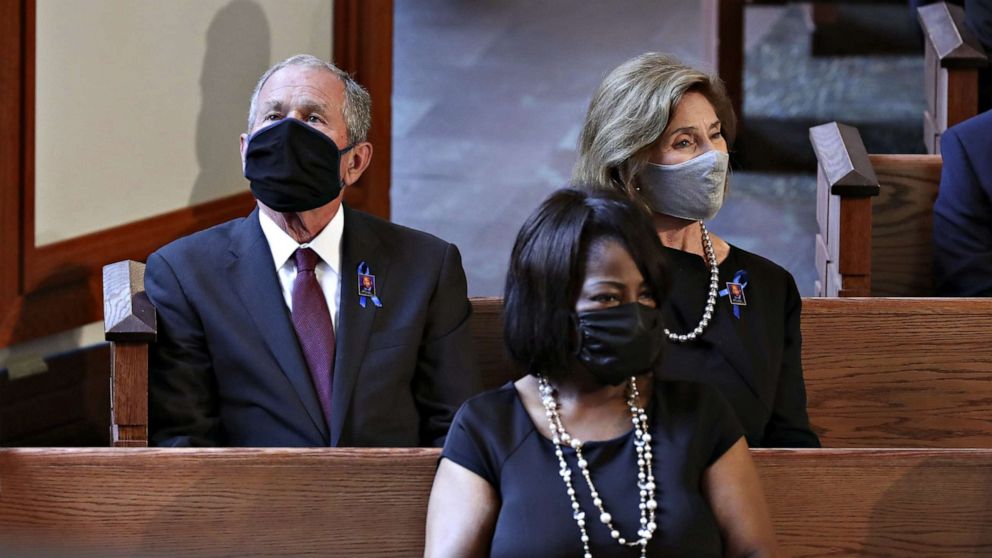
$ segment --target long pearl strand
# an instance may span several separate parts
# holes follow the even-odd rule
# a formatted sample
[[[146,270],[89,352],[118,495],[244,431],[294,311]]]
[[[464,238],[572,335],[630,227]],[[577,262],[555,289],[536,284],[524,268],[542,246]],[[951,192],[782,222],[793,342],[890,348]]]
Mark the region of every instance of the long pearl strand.
[[[583,442],[567,433],[562,422],[555,390],[544,375],[538,375],[539,393],[548,418],[550,431],[560,466],[559,473],[563,480],[573,509],[573,516],[580,530],[580,537],[584,550],[584,558],[592,558],[584,513],[580,508],[572,482],[572,472],[566,462],[562,446],[566,444],[575,450],[578,468],[590,490],[590,495],[599,513],[599,520],[609,529],[611,536],[618,544],[631,547],[640,546],[640,558],[646,558],[646,549],[657,528],[655,520],[657,505],[655,497],[655,485],[652,466],[651,436],[648,432],[648,418],[644,409],[638,405],[639,395],[635,379],[631,376],[626,387],[628,405],[634,426],[635,446],[637,454],[640,524],[637,541],[627,541],[614,526],[611,514],[606,511],[599,493],[594,485],[582,452]]]
[[[702,221],[698,221],[701,228],[704,251],[711,271],[710,283],[707,302],[701,319],[696,328],[685,334],[676,334],[665,328],[664,332],[670,341],[678,343],[683,343],[689,341],[694,340],[701,335],[712,317],[718,292],[719,270],[714,250],[708,231]]]

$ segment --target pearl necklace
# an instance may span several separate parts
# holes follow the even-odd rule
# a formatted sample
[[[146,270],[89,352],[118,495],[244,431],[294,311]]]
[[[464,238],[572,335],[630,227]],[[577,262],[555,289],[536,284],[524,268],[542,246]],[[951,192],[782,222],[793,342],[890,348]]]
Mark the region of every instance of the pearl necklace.
[[[678,343],[682,343],[694,340],[701,335],[712,317],[718,292],[719,270],[712,243],[709,236],[708,231],[702,221],[698,221],[701,229],[703,245],[706,257],[710,267],[710,283],[707,302],[701,319],[697,326],[691,331],[685,334],[675,334],[665,327],[664,332],[670,341]]]
[[[566,462],[562,446],[566,444],[575,450],[578,468],[589,488],[591,498],[599,513],[599,519],[609,530],[612,538],[620,545],[632,547],[640,546],[640,558],[646,558],[646,548],[657,527],[655,520],[657,505],[652,467],[651,436],[648,432],[648,419],[645,410],[637,404],[639,397],[635,379],[631,376],[627,385],[627,403],[631,413],[635,437],[634,445],[637,453],[640,523],[637,541],[627,541],[613,525],[611,515],[605,509],[600,495],[594,485],[582,452],[583,442],[567,433],[562,422],[555,390],[544,375],[538,375],[539,393],[548,418],[550,431],[560,466],[559,473],[563,480],[573,509],[573,516],[580,530],[580,537],[584,550],[584,558],[592,558],[585,519],[585,512],[581,511],[571,479],[573,473]]]

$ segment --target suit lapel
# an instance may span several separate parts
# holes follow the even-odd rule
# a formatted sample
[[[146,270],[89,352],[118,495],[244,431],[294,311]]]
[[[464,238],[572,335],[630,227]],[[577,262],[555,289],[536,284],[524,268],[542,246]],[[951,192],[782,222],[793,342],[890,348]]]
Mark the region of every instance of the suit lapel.
[[[234,288],[283,373],[292,385],[311,420],[324,439],[328,440],[328,429],[291,321],[291,316],[285,304],[269,246],[260,228],[257,208],[250,216],[243,221],[235,234],[230,247],[232,258],[226,267],[229,283]]]
[[[381,248],[380,241],[368,221],[369,217],[345,207],[345,222],[342,240],[341,269],[341,282],[338,321],[336,332],[336,346],[332,401],[331,446],[338,445],[364,358],[372,326],[377,314],[382,311],[369,300],[363,308],[359,301],[357,267],[364,261],[376,277],[376,288],[383,305],[402,302],[388,298],[388,262]]]

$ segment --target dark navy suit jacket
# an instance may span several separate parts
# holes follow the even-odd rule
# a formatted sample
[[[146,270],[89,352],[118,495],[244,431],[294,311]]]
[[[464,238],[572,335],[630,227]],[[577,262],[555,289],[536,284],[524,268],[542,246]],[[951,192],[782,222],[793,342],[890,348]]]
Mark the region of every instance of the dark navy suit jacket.
[[[937,294],[944,296],[992,296],[992,111],[987,111],[950,128],[941,137],[942,173],[938,195],[934,207],[933,225],[934,247],[934,277]]]
[[[171,446],[394,446],[441,445],[455,411],[464,400],[481,389],[468,327],[471,308],[466,295],[466,281],[457,247],[426,234],[346,208],[342,242],[341,285],[330,426],[324,418],[286,306],[267,241],[261,231],[257,209],[249,215],[175,241],[149,256],[145,276],[146,291],[158,310],[159,340],[151,349],[149,379],[150,443]],[[363,260],[371,268],[382,307],[359,302],[357,267]]]

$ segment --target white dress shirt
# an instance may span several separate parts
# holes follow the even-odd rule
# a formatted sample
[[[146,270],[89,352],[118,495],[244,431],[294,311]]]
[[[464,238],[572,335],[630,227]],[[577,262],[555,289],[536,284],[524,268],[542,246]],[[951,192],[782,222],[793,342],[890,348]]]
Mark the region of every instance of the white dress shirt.
[[[315,268],[316,277],[326,300],[333,326],[337,331],[337,323],[341,278],[341,243],[344,221],[344,210],[340,208],[327,226],[309,243],[299,244],[283,230],[263,211],[259,210],[259,221],[273,257],[274,265],[277,271],[286,305],[292,312],[292,291],[297,272],[293,255],[298,248],[312,248],[321,260]]]

